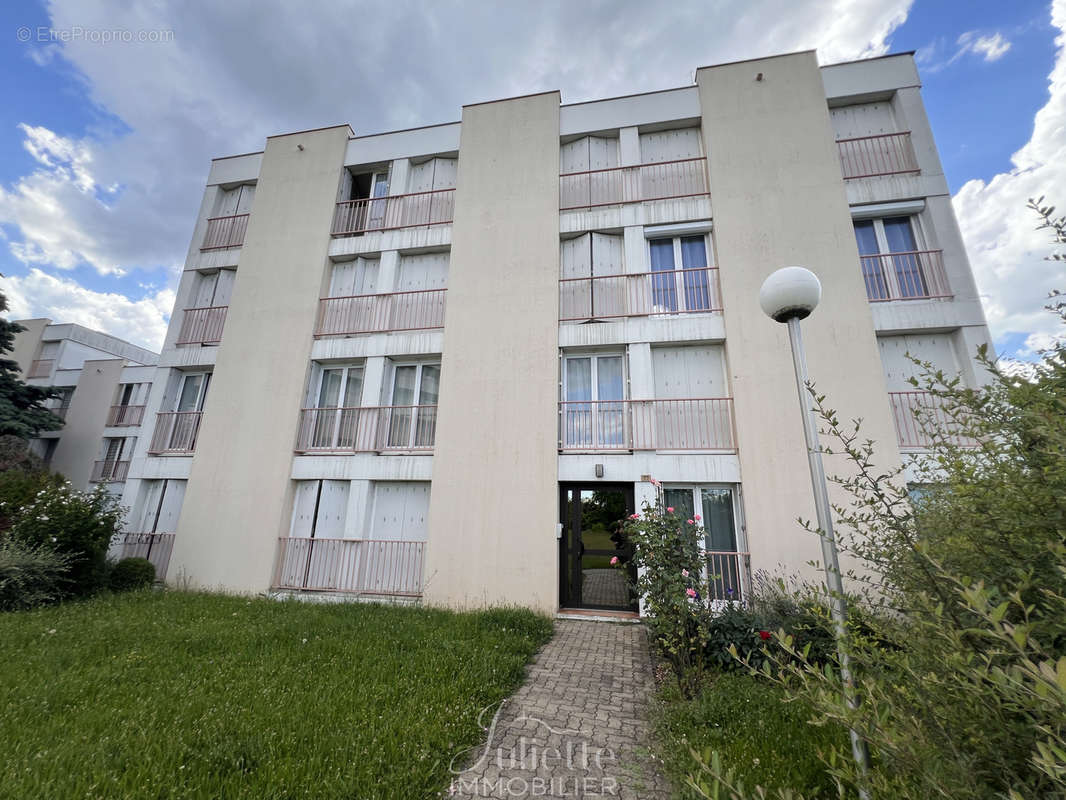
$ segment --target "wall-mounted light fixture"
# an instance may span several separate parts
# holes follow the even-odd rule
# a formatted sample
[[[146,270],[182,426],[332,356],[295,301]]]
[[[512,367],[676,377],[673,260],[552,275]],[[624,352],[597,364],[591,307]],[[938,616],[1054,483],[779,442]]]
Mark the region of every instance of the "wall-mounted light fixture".
[[[595,466],[595,477],[600,478],[604,478],[604,465],[601,463],[597,463]]]

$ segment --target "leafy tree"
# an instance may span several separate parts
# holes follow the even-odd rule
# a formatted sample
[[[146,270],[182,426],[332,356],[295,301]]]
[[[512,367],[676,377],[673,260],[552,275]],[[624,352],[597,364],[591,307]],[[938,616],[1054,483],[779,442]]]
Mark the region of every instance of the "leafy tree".
[[[19,378],[19,366],[13,359],[0,357],[0,435],[14,435],[24,439],[32,438],[42,431],[59,430],[64,422],[41,405],[44,401],[54,396],[53,390],[47,387],[30,386]],[[13,352],[16,334],[24,331],[25,327],[0,316],[0,354]],[[7,299],[0,293],[0,314],[7,311]]]

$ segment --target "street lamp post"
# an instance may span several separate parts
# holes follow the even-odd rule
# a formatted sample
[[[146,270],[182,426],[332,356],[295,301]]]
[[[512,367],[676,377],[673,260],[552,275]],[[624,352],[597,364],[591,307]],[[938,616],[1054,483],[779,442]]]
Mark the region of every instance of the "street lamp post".
[[[846,702],[854,709],[858,704],[845,645],[846,606],[821,450],[818,443],[816,419],[807,388],[808,375],[800,322],[812,313],[821,298],[821,285],[816,275],[803,267],[792,266],[777,270],[765,280],[760,290],[759,299],[763,311],[776,322],[787,324],[800,403],[803,414],[803,424],[827,585]],[[864,775],[868,767],[868,755],[865,743],[853,727],[850,734],[853,755]],[[867,793],[860,787],[860,797],[866,797]]]

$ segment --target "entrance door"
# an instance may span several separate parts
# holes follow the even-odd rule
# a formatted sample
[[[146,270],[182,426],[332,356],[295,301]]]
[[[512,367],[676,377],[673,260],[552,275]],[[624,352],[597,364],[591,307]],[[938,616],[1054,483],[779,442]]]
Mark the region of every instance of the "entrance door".
[[[632,598],[626,577],[635,578],[636,570],[631,557],[632,551],[622,532],[625,518],[633,512],[634,504],[632,484],[560,484],[560,519],[563,527],[560,545],[560,606],[566,608],[585,608],[615,610],[637,610],[636,598]],[[612,566],[610,562],[616,556],[622,566]]]

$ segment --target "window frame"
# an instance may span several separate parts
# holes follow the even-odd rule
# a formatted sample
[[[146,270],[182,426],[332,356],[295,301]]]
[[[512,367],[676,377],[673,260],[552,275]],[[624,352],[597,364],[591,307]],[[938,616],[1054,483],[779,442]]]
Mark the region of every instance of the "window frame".
[[[691,491],[693,507],[703,517],[702,490],[729,490],[732,509],[733,529],[736,549],[732,551],[710,551],[736,554],[739,589],[734,600],[743,600],[750,596],[751,583],[747,568],[748,550],[742,500],[742,488],[740,483],[706,483],[664,482],[662,486],[664,505],[667,491]],[[707,553],[706,528],[700,538],[701,563],[704,583],[709,585],[711,576]],[[731,598],[707,598],[713,604],[723,604]],[[700,522],[705,526],[707,521],[704,517]]]
[[[650,278],[652,299],[652,315],[686,313],[710,313],[715,311],[710,272],[713,268],[713,251],[710,231],[697,232],[681,232],[663,235],[646,236],[647,270]],[[652,252],[656,242],[671,241],[673,270],[656,270],[653,266]],[[690,239],[702,239],[705,264],[701,267],[689,267],[685,265],[683,242]],[[667,292],[673,295],[672,307],[658,311],[660,304],[654,302],[658,294]],[[672,275],[672,281],[663,281],[661,276]],[[706,304],[699,303],[701,296],[706,298]],[[686,280],[690,276],[698,280]]]
[[[559,435],[565,450],[612,450],[629,449],[624,446],[630,441],[630,421],[629,417],[630,379],[628,365],[628,348],[561,353],[560,386],[562,408],[560,414],[560,423],[562,427]],[[620,358],[621,368],[622,398],[600,400],[599,363],[600,358]],[[590,360],[590,400],[569,400],[570,385],[567,361],[586,358]],[[621,423],[618,441],[604,441],[604,415],[619,415]],[[571,423],[572,417],[589,412],[588,433],[579,440],[572,439],[571,433],[584,427],[575,428]],[[575,405],[588,404],[587,411]],[[603,405],[618,403],[619,408]]]
[[[903,299],[918,299],[928,295],[928,280],[916,255],[930,249],[924,233],[920,214],[898,213],[853,220],[853,232],[860,224],[871,223],[878,248],[878,253],[859,253],[861,269],[869,301],[885,301]],[[884,225],[885,220],[904,219],[908,220],[914,251],[891,251]],[[915,293],[903,292],[904,284],[900,279],[901,267],[905,264],[913,264],[925,293]],[[899,256],[912,255],[910,260],[891,259],[891,269],[886,269],[890,256]],[[877,267],[877,273],[868,272],[867,259],[873,260]],[[882,294],[871,296],[871,288],[879,288]],[[859,239],[856,234],[856,247]]]

